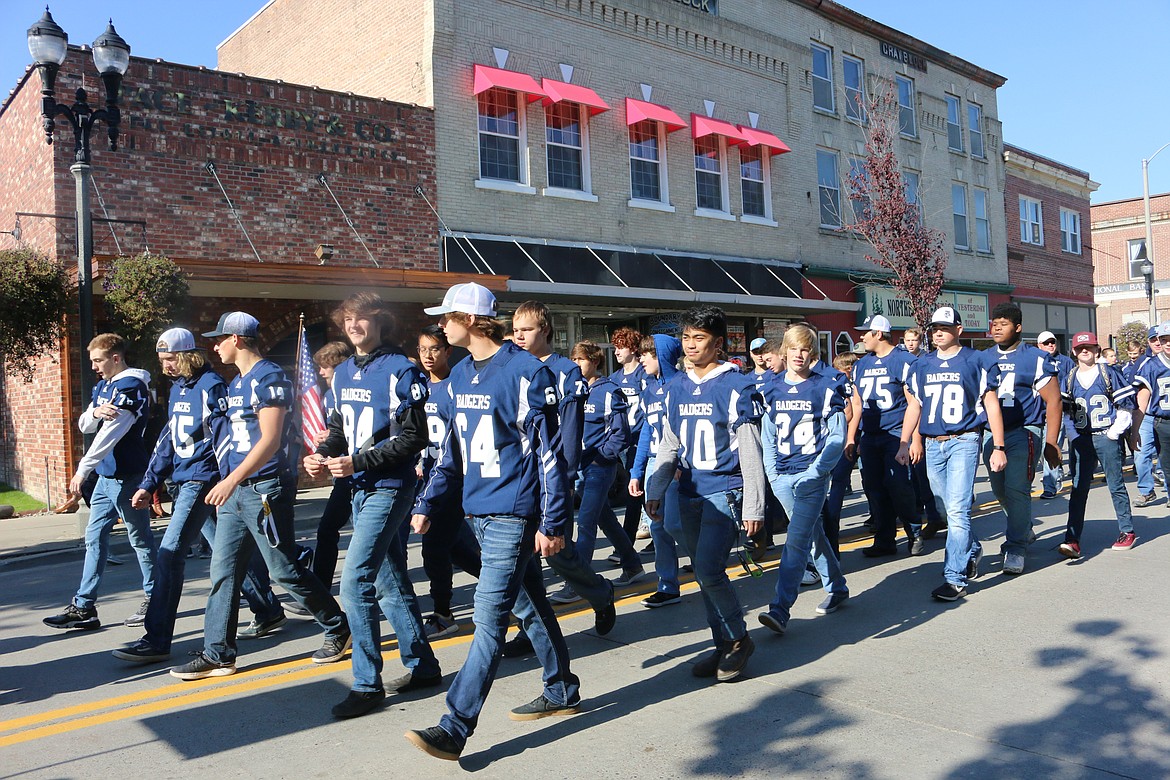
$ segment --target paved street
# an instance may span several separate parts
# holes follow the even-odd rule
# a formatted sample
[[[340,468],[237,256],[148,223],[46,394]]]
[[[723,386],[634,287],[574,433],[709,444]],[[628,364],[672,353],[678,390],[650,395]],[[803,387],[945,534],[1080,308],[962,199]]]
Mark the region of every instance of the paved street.
[[[1170,621],[1164,576],[1170,555],[1165,500],[1135,514],[1139,544],[1129,553],[1107,551],[1117,532],[1106,490],[1100,485],[1091,493],[1082,560],[1068,563],[1057,554],[1068,495],[1036,504],[1043,523],[1023,577],[1001,575],[1002,516],[985,507],[975,525],[986,546],[983,573],[964,602],[934,603],[928,594],[941,580],[943,536],[929,543],[928,557],[867,560],[860,554],[863,508],[855,494],[846,523],[853,539],[843,556],[852,597],[836,615],[815,616],[819,591],[804,589],[785,637],[770,635],[753,617],[775,586],[774,558],[760,580],[734,569],[758,649],[743,680],[718,686],[691,676],[691,664],[710,644],[697,587],[689,582],[682,605],[650,611],[637,604],[652,587],[645,582],[623,592],[616,629],[604,639],[593,635],[590,611],[570,608],[562,618],[586,701],[581,715],[521,724],[508,720],[506,711],[540,693],[535,659],[505,660],[478,728],[459,766],[426,757],[402,740],[404,730],[434,725],[444,708],[438,692],[389,699],[384,710],[351,722],[332,721],[328,708],[344,697],[350,681],[349,662],[319,667],[307,659],[320,643],[314,623],[296,617],[274,637],[241,643],[240,671],[235,676],[187,684],[170,678],[162,665],[132,668],[109,656],[110,649],[141,634],[119,622],[138,605],[138,571],[120,534],[114,548],[128,563],[108,568],[99,609],[106,628],[92,633],[57,633],[40,620],[66,603],[80,573],[78,549],[0,561],[4,606],[0,616],[0,778],[277,777],[454,776],[468,770],[482,777],[827,777],[854,778],[1170,777]],[[191,559],[178,627],[174,663],[200,647],[208,560]],[[456,596],[464,631],[435,645],[449,683],[470,643],[470,580],[460,575]],[[16,540],[42,550],[61,544],[31,533],[28,519],[0,522],[0,552],[11,556]],[[317,490],[298,505],[299,529],[308,534],[322,501]],[[51,527],[42,537],[66,536],[74,518],[38,518]],[[386,642],[387,679],[400,670],[393,640]],[[411,544],[416,583],[423,578],[416,545]],[[977,499],[991,498],[983,481]]]

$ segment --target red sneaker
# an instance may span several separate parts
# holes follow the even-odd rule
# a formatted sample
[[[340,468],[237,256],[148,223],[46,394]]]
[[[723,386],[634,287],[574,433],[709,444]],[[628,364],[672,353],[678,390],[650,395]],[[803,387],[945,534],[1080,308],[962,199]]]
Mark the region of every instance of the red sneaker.
[[[1121,533],[1111,549],[1116,550],[1129,550],[1135,545],[1137,537],[1132,531],[1127,533]]]
[[[1064,556],[1071,559],[1075,559],[1081,557],[1081,549],[1079,543],[1075,541],[1066,541],[1059,546],[1059,552]]]

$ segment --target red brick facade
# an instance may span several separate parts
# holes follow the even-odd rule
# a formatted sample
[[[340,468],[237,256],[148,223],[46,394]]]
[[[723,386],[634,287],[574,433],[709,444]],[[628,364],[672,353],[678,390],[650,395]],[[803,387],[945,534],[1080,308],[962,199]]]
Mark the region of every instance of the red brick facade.
[[[1092,207],[1092,242],[1094,250],[1096,296],[1101,334],[1115,335],[1123,324],[1134,321],[1149,324],[1149,308],[1144,279],[1136,269],[1131,273],[1129,255],[1130,241],[1145,241],[1144,199],[1136,198],[1104,203]],[[1164,321],[1170,313],[1170,194],[1153,195],[1150,202],[1155,290],[1159,293],[1156,297],[1157,318]]]

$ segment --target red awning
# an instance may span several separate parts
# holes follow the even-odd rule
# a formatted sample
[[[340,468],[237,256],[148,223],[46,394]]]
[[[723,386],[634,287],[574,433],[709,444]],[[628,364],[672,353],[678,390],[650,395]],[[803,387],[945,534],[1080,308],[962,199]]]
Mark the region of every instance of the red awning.
[[[770,149],[772,154],[777,155],[792,151],[785,143],[776,136],[768,132],[745,126],[740,125],[738,128],[745,138],[748,145],[751,146],[763,145]]]
[[[662,122],[669,133],[688,127],[688,125],[677,114],[667,107],[643,101],[626,98],[627,125],[632,125],[640,121],[647,120]]]
[[[476,64],[474,68],[474,85],[473,94],[477,95],[493,87],[497,87],[527,94],[529,102],[544,98],[546,94],[532,77],[522,73]]]
[[[545,103],[554,103],[569,101],[588,106],[591,115],[609,110],[610,106],[593,90],[587,87],[544,78],[540,84],[546,96]]]
[[[692,137],[696,139],[711,135],[718,135],[723,136],[735,143],[750,143],[745,135],[734,124],[696,114],[691,114],[692,126]]]

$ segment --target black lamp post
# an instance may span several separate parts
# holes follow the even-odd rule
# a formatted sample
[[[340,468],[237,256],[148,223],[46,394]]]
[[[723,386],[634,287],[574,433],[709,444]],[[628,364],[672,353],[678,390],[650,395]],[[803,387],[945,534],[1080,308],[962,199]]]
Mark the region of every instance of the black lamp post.
[[[63,117],[72,129],[74,136],[74,162],[70,169],[76,180],[76,217],[78,229],[78,271],[82,401],[84,405],[91,384],[87,347],[93,336],[92,283],[92,223],[90,209],[90,133],[99,120],[106,124],[110,151],[116,151],[121,115],[117,106],[122,79],[129,65],[130,47],[116,32],[111,22],[104,33],[92,45],[93,59],[106,91],[105,109],[94,110],[89,104],[86,90],[77,88],[73,106],[55,102],[55,83],[58,72],[68,53],[68,35],[52,18],[47,6],[44,16],[28,29],[28,49],[42,80],[42,115],[47,144],[52,144],[57,116]]]
[[[1157,319],[1156,306],[1154,294],[1154,267],[1150,259],[1145,259],[1140,266],[1140,271],[1144,278],[1149,306],[1149,314],[1151,326],[1158,325]]]

